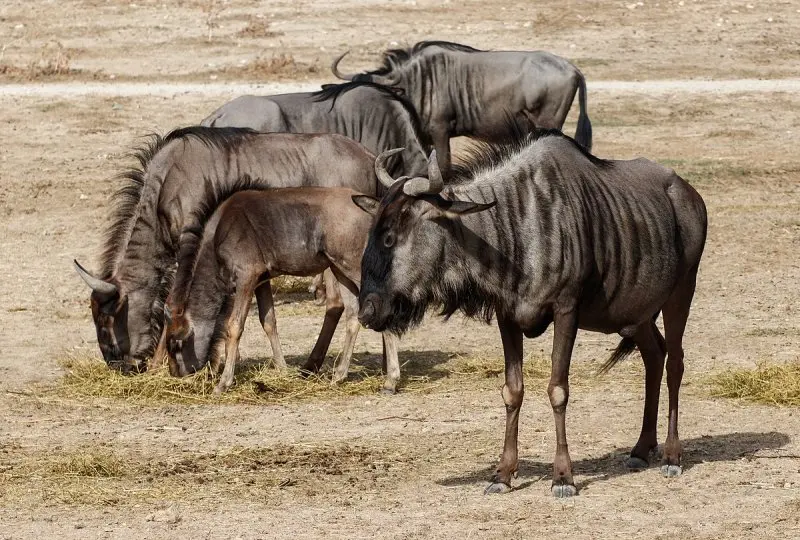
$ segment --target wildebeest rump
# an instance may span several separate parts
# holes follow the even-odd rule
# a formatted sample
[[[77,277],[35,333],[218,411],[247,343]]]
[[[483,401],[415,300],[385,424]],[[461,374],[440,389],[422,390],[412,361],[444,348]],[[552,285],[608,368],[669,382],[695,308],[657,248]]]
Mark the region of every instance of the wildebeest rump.
[[[352,196],[358,193],[346,188],[313,188],[309,187],[237,192],[220,205],[207,224],[198,256],[187,305],[179,306],[181,317],[173,317],[166,331],[167,350],[186,371],[193,371],[206,364],[214,354],[217,341],[224,346],[225,368],[215,391],[220,392],[232,386],[239,341],[249,309],[252,296],[256,294],[262,324],[269,337],[276,357],[280,355],[270,284],[270,279],[282,275],[308,276],[330,270],[327,276],[335,275],[335,282],[326,283],[328,302],[324,323],[316,344],[304,368],[315,372],[321,367],[335,329],[344,310],[346,333],[342,357],[334,372],[333,383],[345,379],[359,326],[357,297],[360,284],[361,259],[372,217],[352,204]],[[392,334],[385,334],[387,377],[384,390],[394,392],[399,376],[396,342]],[[338,287],[342,296],[332,296]]]
[[[218,194],[236,189],[296,186],[347,186],[362,192],[378,193],[381,189],[374,173],[374,156],[356,142],[342,135],[260,134],[247,129],[190,127],[174,131],[163,138],[157,136],[151,144],[137,153],[140,166],[126,173],[124,187],[118,192],[103,256],[101,274],[98,279],[78,266],[78,271],[92,288],[91,305],[100,349],[108,365],[125,371],[144,368],[144,359],[150,356],[163,326],[163,303],[171,285],[178,254],[184,262],[193,260],[202,229],[198,228],[198,210],[217,199]],[[176,284],[185,287],[187,279],[177,279]],[[245,174],[252,179],[243,183]]]
[[[490,319],[496,313],[505,355],[505,383],[502,394],[507,410],[505,441],[500,463],[487,492],[506,492],[517,469],[518,418],[524,394],[522,376],[523,336],[536,337],[554,323],[551,378],[547,389],[555,417],[557,442],[552,490],[556,496],[576,495],[565,429],[565,414],[569,396],[568,371],[577,329],[621,334],[624,338],[604,368],[608,368],[638,346],[646,367],[646,392],[642,430],[628,463],[634,467],[646,466],[650,451],[655,448],[658,401],[665,356],[669,394],[669,425],[662,463],[665,476],[680,475],[681,445],[678,436],[678,394],[684,367],[682,341],[707,231],[706,208],[697,192],[671,170],[646,160],[608,161],[595,158],[559,132],[524,137],[517,144],[487,146],[473,153],[469,167],[456,169],[458,184],[444,187],[434,165],[428,177],[397,181],[382,199],[363,258],[360,318],[370,329],[402,332],[421,321],[427,306],[438,305],[446,316],[460,310],[469,316]],[[666,342],[654,322],[659,312],[663,314]],[[392,179],[380,172],[381,181]]]
[[[392,148],[403,147],[405,151],[390,159],[387,165],[392,174],[424,174],[428,145],[425,140],[418,116],[412,104],[396,92],[380,85],[369,83],[346,83],[328,86],[317,92],[284,94],[269,96],[241,96],[225,104],[202,121],[202,126],[217,127],[246,127],[263,132],[318,133],[338,133],[352,138],[376,154]]]
[[[575,139],[589,151],[592,144],[592,130],[587,111],[586,83],[583,74],[564,58],[542,51],[483,51],[464,45],[443,41],[422,41],[408,49],[392,49],[384,53],[382,66],[375,70],[359,74],[341,74],[338,65],[344,54],[333,61],[332,70],[339,78],[355,81],[368,81],[402,89],[417,110],[423,125],[435,147],[440,165],[444,171],[449,170],[450,162],[449,138],[464,135],[483,139],[489,142],[500,142],[514,136],[509,130],[508,117],[524,122],[527,115],[538,128],[562,128],[577,91],[580,108]]]

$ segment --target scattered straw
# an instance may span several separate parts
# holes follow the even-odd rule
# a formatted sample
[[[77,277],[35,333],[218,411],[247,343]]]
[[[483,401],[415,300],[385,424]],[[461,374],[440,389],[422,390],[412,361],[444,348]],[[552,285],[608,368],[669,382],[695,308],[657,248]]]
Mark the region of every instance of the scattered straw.
[[[713,396],[744,399],[752,402],[776,405],[800,406],[800,360],[782,365],[768,365],[764,363],[760,364],[754,369],[745,369],[731,370],[715,376],[711,380]]]
[[[155,404],[174,403],[224,403],[265,404],[342,396],[367,395],[376,393],[383,385],[383,376],[377,371],[353,368],[348,382],[333,386],[328,375],[322,374],[303,378],[297,369],[290,369],[285,372],[278,371],[269,365],[245,365],[237,369],[236,385],[220,396],[212,394],[217,380],[206,371],[182,378],[171,377],[165,368],[135,376],[127,376],[110,369],[101,361],[87,358],[69,358],[60,362],[66,373],[56,391],[63,396],[78,398],[115,398],[137,403]]]

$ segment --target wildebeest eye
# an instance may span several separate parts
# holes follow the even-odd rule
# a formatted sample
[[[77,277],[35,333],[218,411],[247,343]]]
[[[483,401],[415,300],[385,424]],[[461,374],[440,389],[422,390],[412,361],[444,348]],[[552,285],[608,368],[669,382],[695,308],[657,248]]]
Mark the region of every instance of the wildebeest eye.
[[[390,231],[385,234],[384,239],[383,241],[386,248],[390,248],[394,245],[395,241],[395,234]]]

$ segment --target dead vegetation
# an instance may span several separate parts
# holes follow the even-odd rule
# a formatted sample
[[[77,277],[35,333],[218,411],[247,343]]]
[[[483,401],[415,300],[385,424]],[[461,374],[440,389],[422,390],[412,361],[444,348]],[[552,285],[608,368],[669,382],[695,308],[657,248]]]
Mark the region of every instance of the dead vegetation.
[[[780,365],[762,363],[754,369],[740,369],[727,371],[712,378],[712,396],[717,397],[737,398],[756,403],[784,406],[800,406],[800,360]]]
[[[186,404],[275,404],[376,394],[382,387],[384,380],[379,356],[355,354],[348,381],[335,386],[330,383],[331,361],[321,373],[304,378],[296,366],[283,373],[274,369],[269,362],[243,362],[237,367],[236,382],[233,388],[219,396],[212,394],[217,380],[207,370],[182,378],[171,377],[166,369],[129,377],[110,369],[100,360],[83,357],[68,357],[59,362],[66,373],[57,386],[37,389],[36,394],[44,396],[49,394],[77,400],[114,399],[141,405]],[[458,387],[501,384],[504,371],[503,358],[486,355],[467,356],[430,351],[400,351],[402,371],[400,391],[404,393],[428,393],[443,389],[448,390]],[[522,364],[526,382],[546,381],[550,376],[550,360],[531,355]],[[605,378],[596,376],[594,364],[573,365],[571,383],[577,387],[604,384]],[[640,381],[642,375],[635,369],[615,372],[614,381]]]
[[[318,444],[283,444],[267,447],[232,447],[210,452],[184,452],[169,454],[146,455],[135,449],[117,448],[111,449],[101,445],[89,445],[71,449],[31,452],[19,447],[4,448],[4,459],[7,465],[1,472],[0,503],[11,504],[22,499],[48,504],[111,506],[177,500],[213,499],[220,496],[258,501],[263,499],[267,490],[301,487],[313,495],[315,484],[324,483],[326,490],[363,483],[368,485],[392,472],[399,465],[380,450],[347,443],[322,443]]]
[[[5,57],[7,45],[4,45],[0,51],[0,75],[13,80],[25,80],[32,81],[78,74],[80,71],[70,66],[75,51],[65,48],[60,41],[50,41],[41,46],[37,58],[22,66],[8,62]]]
[[[236,35],[243,38],[271,38],[283,36],[284,32],[271,30],[271,24],[265,17],[258,15],[260,16],[250,17],[245,27],[238,31]]]
[[[263,80],[267,78],[283,80],[296,80],[307,79],[312,75],[319,74],[322,70],[322,65],[317,57],[310,63],[298,61],[291,53],[273,53],[261,54],[252,61],[238,66],[229,66],[223,69],[223,74],[246,80],[251,79]]]

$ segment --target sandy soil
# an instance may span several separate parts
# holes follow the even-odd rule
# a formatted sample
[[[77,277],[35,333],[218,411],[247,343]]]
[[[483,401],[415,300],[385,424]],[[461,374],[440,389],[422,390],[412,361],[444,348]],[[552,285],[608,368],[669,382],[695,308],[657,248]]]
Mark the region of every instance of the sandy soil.
[[[687,466],[682,478],[666,482],[655,469],[627,475],[621,461],[638,435],[642,404],[641,371],[635,359],[604,380],[585,374],[617,341],[612,337],[582,333],[574,357],[579,371],[568,414],[568,435],[582,495],[564,503],[549,497],[549,473],[555,441],[544,382],[530,381],[522,416],[520,489],[504,497],[483,497],[482,489],[500,450],[504,414],[497,377],[464,378],[434,368],[453,354],[501,359],[497,329],[457,318],[447,323],[432,319],[401,342],[405,372],[429,374],[427,391],[268,406],[135,406],[119,401],[67,400],[42,391],[60,380],[59,356],[98,355],[84,286],[70,268],[73,256],[93,266],[99,252],[113,174],[128,162],[123,155],[146,133],[196,122],[238,90],[125,92],[97,94],[0,91],[0,231],[0,329],[0,538],[127,538],[374,538],[539,538],[556,534],[585,538],[790,538],[800,536],[800,419],[797,410],[748,405],[709,397],[708,376],[728,367],[795,360],[800,356],[800,314],[796,301],[800,267],[800,163],[795,144],[800,117],[800,98],[795,87],[758,88],[746,82],[735,92],[690,92],[690,86],[668,86],[655,93],[602,85],[604,79],[634,80],[797,76],[798,5],[785,2],[684,2],[652,3],[542,2],[531,8],[528,3],[370,2],[251,2],[223,3],[208,43],[203,2],[59,2],[66,17],[52,17],[50,2],[7,2],[0,6],[0,45],[6,44],[2,61],[25,67],[52,38],[74,53],[71,65],[83,71],[59,77],[66,80],[146,79],[156,85],[217,79],[251,81],[259,75],[236,66],[267,51],[294,55],[294,68],[262,76],[303,85],[322,77],[307,67],[327,64],[332,51],[353,48],[352,67],[366,67],[389,42],[434,36],[491,48],[544,48],[572,57],[590,79],[589,101],[597,155],[618,158],[647,156],[673,167],[697,187],[710,208],[709,238],[686,340],[687,372],[680,419]],[[88,478],[86,493],[75,493],[75,479],[62,480],[35,464],[88,452],[109,452],[161,472],[140,477]],[[308,303],[286,303],[277,308],[285,354],[297,361],[310,349],[323,313]],[[242,349],[245,359],[266,359],[268,344],[251,316]],[[358,357],[373,360],[381,344],[366,330],[359,338]],[[273,37],[236,36],[260,14],[271,23],[250,33],[283,32]],[[535,358],[548,355],[550,333],[525,345]],[[239,452],[258,454],[250,469],[222,458]],[[197,468],[175,469],[176,460],[185,458]]]

